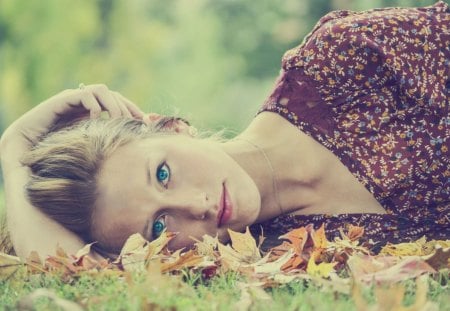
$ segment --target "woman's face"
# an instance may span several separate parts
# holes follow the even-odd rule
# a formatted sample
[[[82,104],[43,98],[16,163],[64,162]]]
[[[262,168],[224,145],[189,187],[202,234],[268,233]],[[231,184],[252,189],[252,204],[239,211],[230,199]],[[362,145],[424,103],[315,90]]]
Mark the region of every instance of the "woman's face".
[[[221,149],[220,144],[205,140],[195,139],[185,135],[162,135],[150,139],[138,140],[120,147],[108,158],[104,161],[98,177],[98,185],[99,197],[93,217],[94,237],[101,243],[117,251],[131,234],[140,233],[149,240],[156,238],[165,230],[179,233],[168,245],[173,249],[193,245],[192,237],[199,239],[206,234],[213,236],[217,234],[222,241],[228,238],[227,229],[241,230],[255,221],[260,211],[260,194],[255,184],[248,174],[227,154]]]

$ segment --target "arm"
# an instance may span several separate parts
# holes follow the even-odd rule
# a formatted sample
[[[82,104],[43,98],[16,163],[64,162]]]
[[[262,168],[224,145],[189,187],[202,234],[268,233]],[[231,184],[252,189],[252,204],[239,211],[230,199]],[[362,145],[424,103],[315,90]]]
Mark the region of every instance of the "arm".
[[[16,252],[20,257],[26,257],[33,250],[44,256],[54,253],[56,245],[60,245],[69,253],[74,253],[83,246],[84,242],[74,234],[47,216],[29,203],[24,192],[24,187],[28,180],[30,172],[28,168],[23,166],[20,161],[23,154],[27,152],[41,136],[49,132],[51,128],[84,116],[98,117],[102,111],[107,111],[111,117],[125,116],[129,117],[142,118],[143,114],[136,106],[119,94],[108,90],[104,85],[92,85],[80,90],[66,90],[40,104],[15,121],[3,134],[0,141],[0,154],[4,180],[7,218],[8,229]]]

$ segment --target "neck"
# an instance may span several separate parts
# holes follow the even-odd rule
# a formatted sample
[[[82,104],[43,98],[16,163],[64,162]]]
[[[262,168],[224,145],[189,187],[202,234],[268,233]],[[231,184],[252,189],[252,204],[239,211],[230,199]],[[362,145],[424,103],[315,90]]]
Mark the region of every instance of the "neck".
[[[301,136],[298,130],[279,116],[270,113],[266,114],[262,113],[251,123],[249,127],[235,138],[223,144],[224,151],[228,153],[248,174],[254,181],[261,195],[261,210],[257,221],[261,222],[278,216],[282,214],[286,214],[309,208],[318,202],[317,186],[324,175],[323,162],[315,153],[311,152],[310,138]]]
[[[284,213],[279,200],[278,183],[277,175],[273,165],[265,150],[247,138],[238,136],[224,144],[223,145],[224,150],[245,170],[255,183],[259,191],[261,198],[261,207],[257,222],[259,222],[276,217]]]

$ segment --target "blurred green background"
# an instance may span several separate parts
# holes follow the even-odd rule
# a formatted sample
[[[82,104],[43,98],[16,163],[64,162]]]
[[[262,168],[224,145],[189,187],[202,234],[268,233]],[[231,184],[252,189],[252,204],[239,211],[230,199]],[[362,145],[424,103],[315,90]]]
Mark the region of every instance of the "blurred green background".
[[[397,6],[422,6],[432,4],[436,1],[337,0],[135,0],[0,0],[0,133],[16,118],[37,103],[66,88],[76,88],[79,84],[104,83],[128,97],[145,110],[168,114],[179,113],[201,128],[228,128],[239,131],[248,123],[269,92],[278,73],[283,52],[297,45],[321,16],[334,9],[362,10],[376,7]]]

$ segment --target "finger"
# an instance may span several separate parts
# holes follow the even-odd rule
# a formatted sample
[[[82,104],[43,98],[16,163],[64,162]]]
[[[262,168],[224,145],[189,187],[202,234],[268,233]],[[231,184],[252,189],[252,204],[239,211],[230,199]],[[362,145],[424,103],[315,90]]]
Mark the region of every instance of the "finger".
[[[111,92],[115,99],[118,104],[119,109],[120,108],[122,115],[122,116],[130,118],[132,118],[132,114],[131,113],[128,109],[126,105],[119,97],[117,92]]]
[[[90,117],[91,119],[98,118],[99,118],[101,113],[102,109],[100,105],[97,100],[92,93],[83,90],[83,93],[80,99],[82,104],[85,109],[89,111]]]
[[[121,116],[121,111],[116,100],[109,90],[106,86],[107,85],[100,84],[96,85],[88,86],[84,89],[91,91],[103,109],[109,113],[111,118],[116,118]]]
[[[125,104],[128,110],[129,112],[130,110],[131,115],[137,119],[138,119],[142,120],[144,117],[144,113],[138,106],[128,99],[118,92],[116,92],[117,97]]]

